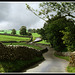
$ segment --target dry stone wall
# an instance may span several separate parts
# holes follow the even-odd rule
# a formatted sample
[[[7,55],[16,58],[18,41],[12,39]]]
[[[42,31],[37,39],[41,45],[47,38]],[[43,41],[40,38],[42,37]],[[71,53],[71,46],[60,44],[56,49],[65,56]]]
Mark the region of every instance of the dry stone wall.
[[[71,53],[70,57],[70,61],[69,66],[75,67],[75,51]]]
[[[59,52],[55,51],[55,54],[61,56],[70,56],[71,54],[71,52]]]
[[[12,61],[19,60],[30,60],[36,57],[41,57],[42,56],[42,52],[41,52],[38,50],[31,48],[30,48],[23,46],[9,46],[3,45],[1,42],[0,44],[0,61],[3,60],[4,61],[8,60]]]

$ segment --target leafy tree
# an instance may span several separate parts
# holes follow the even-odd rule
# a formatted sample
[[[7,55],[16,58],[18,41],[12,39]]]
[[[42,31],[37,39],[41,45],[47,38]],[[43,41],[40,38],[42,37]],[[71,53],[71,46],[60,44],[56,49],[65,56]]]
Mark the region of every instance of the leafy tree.
[[[66,50],[65,49],[67,45],[67,47],[70,51],[72,49],[74,52],[75,48],[74,49],[75,45],[75,39],[74,41],[75,37],[75,34],[74,36],[75,31],[74,30],[75,30],[74,25],[75,27],[74,23],[75,21],[73,21],[65,19],[68,17],[72,17],[70,18],[73,20],[73,18],[75,18],[74,14],[73,14],[75,11],[75,3],[73,2],[44,2],[42,3],[41,3],[39,7],[40,7],[40,11],[36,10],[35,10],[32,8],[27,4],[26,3],[27,8],[37,16],[47,22],[45,23],[43,28],[41,28],[39,32],[42,36],[43,39],[45,39],[50,42],[55,49],[55,50],[60,51]],[[50,12],[56,12],[56,15],[52,13],[51,15]],[[35,12],[39,12],[39,14],[38,14]],[[65,43],[63,43],[64,40]],[[72,40],[73,37],[73,42]],[[63,36],[63,40],[62,38]],[[66,38],[67,36],[67,40]],[[72,30],[73,29],[73,32]]]
[[[26,31],[26,27],[24,26],[23,25],[20,29],[20,35],[26,35],[27,34]]]
[[[28,32],[32,33],[36,33],[38,31],[35,29],[28,29]]]
[[[16,34],[16,30],[14,29],[13,28],[11,34],[15,35]]]
[[[30,11],[33,12],[34,14],[40,18],[46,21],[46,20],[49,20],[50,19],[50,15],[52,17],[54,16],[54,14],[50,14],[50,12],[56,12],[57,14],[56,15],[60,16],[61,14],[62,16],[69,16],[73,18],[75,18],[75,16],[73,14],[75,12],[75,2],[43,2],[43,3],[40,3],[39,8],[40,8],[40,11],[39,10],[35,10],[32,8],[28,4],[26,4],[27,9],[29,9]],[[36,13],[36,12],[39,12],[39,14]],[[41,16],[41,15],[43,15]],[[43,17],[42,17],[43,16]]]
[[[60,31],[64,31],[66,27],[70,26],[68,25],[73,26],[73,22],[72,21],[65,18],[65,16],[61,17],[62,16],[55,16],[55,17],[48,21],[44,24],[44,27],[39,30],[39,35],[40,33],[43,39],[48,41],[49,42],[50,42],[54,49],[55,47],[55,50],[60,51],[67,51],[66,47],[67,45],[66,46],[64,42],[63,44],[63,39],[61,38],[65,35]],[[71,26],[71,28],[72,28],[72,27]]]
[[[62,39],[64,44],[67,46],[68,51],[75,51],[75,24],[73,22],[69,22],[68,26],[64,28],[66,29],[62,31],[61,31],[64,35]]]

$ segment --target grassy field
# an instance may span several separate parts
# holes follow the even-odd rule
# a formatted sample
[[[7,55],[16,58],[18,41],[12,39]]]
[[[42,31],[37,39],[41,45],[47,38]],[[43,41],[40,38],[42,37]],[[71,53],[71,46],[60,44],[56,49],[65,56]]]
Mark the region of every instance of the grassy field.
[[[33,39],[34,41],[37,37],[41,37],[42,36],[37,33],[32,33]]]
[[[37,37],[41,37],[41,35],[37,33],[32,33],[33,39],[34,41]],[[45,41],[47,40],[43,40],[39,42],[36,43],[47,44],[51,44]]]
[[[36,43],[47,44],[51,44],[45,41],[47,40],[43,40],[41,41]]]
[[[10,30],[3,30],[5,31],[0,31],[0,33],[4,33],[11,34],[12,31]],[[19,34],[19,30],[18,31],[17,29],[16,34]]]
[[[43,48],[33,45],[25,44],[27,43],[23,42],[21,43],[12,43],[13,46],[14,45],[23,45],[24,46],[33,48],[38,50],[42,50]],[[5,45],[10,45],[11,43],[2,43]]]
[[[4,35],[0,35],[0,41],[29,41],[30,39],[31,38],[23,37],[12,36]]]

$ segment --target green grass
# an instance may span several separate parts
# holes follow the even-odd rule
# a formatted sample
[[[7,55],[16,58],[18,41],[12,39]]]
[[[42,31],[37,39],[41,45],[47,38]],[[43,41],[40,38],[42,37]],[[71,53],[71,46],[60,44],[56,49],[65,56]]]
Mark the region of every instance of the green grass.
[[[64,59],[68,61],[69,61],[69,56],[61,56],[57,55],[54,53],[55,56],[59,58]]]
[[[27,43],[24,42],[20,43],[12,43],[13,46],[14,45],[21,45],[33,48],[38,50],[42,50],[43,48],[33,45],[25,44]],[[5,45],[10,45],[11,43],[2,43]]]
[[[0,41],[29,41],[30,39],[31,38],[23,37],[12,36],[4,35],[0,35]]]
[[[10,30],[5,30],[2,32],[0,30],[0,33],[3,33],[11,34],[12,31]]]
[[[37,61],[43,60],[43,57],[38,58],[40,57],[36,57],[32,60],[28,60],[30,61],[24,60],[26,61],[21,60],[11,61],[0,61],[0,73],[11,72],[17,72],[27,68],[34,63],[39,62]]]
[[[43,40],[41,41],[36,43],[47,44],[51,44],[45,41],[47,40]]]
[[[33,39],[34,41],[37,37],[41,37],[41,35],[37,33],[32,33]]]
[[[70,73],[75,73],[75,67],[73,67],[67,66],[67,71]]]
[[[32,33],[33,38],[33,42],[37,37],[41,37],[41,35],[37,33]],[[43,40],[41,41],[36,43],[47,44],[51,44],[45,41],[47,40]]]

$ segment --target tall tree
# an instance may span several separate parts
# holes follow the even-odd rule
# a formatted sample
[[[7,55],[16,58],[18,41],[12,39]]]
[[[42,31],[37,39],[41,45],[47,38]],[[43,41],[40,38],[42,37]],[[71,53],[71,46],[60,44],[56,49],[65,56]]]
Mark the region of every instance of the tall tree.
[[[23,25],[20,29],[20,35],[26,35],[27,34],[26,31],[26,27],[24,26]]]
[[[75,30],[74,32],[75,28],[74,26],[75,26],[74,22],[75,24],[75,20],[72,19],[75,19],[74,13],[75,11],[75,2],[42,2],[44,3],[40,3],[40,12],[39,10],[35,10],[32,8],[27,4],[26,3],[27,8],[37,16],[47,22],[45,23],[43,28],[42,29],[41,28],[39,32],[42,36],[44,40],[45,39],[51,43],[55,49],[55,50],[59,51],[63,51],[66,47],[67,45],[67,48],[71,50],[72,48],[74,52],[75,48],[74,48],[75,46],[75,37],[74,39],[75,35],[74,36]],[[56,15],[52,13],[51,15],[50,12],[56,12]],[[71,20],[66,19],[67,17],[71,17]],[[39,12],[39,14],[38,14],[35,12]],[[72,40],[73,37],[73,42]],[[65,43],[62,42],[64,41]],[[73,32],[72,30],[73,28]],[[63,36],[63,40],[62,38]],[[69,34],[66,34],[67,33]]]
[[[64,44],[66,44],[68,51],[75,51],[75,25],[72,21],[70,22],[69,22],[68,26],[64,28],[66,29],[61,31],[64,35],[62,38]]]
[[[15,35],[16,34],[16,30],[14,29],[13,28],[11,34]]]

